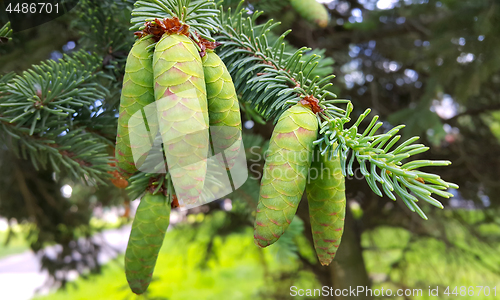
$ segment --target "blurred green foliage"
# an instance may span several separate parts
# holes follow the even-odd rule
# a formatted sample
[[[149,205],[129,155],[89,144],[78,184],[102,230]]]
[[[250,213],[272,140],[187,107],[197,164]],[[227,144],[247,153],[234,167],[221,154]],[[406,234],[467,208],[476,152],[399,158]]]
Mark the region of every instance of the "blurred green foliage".
[[[123,270],[122,255],[104,267],[102,275],[85,280],[80,279],[69,285],[67,289],[44,297],[35,298],[39,300],[56,300],[69,299],[76,300],[99,299],[119,300],[126,299],[245,299],[274,299],[288,295],[290,285],[315,287],[319,285],[313,273],[302,270],[302,264],[295,258],[290,258],[274,248],[260,249],[254,246],[252,230],[250,227],[241,227],[223,236],[214,234],[229,222],[227,213],[219,211],[211,215],[198,214],[167,232],[158,260],[152,282],[146,294],[142,296],[136,296],[129,290]],[[305,248],[310,257],[313,253],[308,242],[299,239],[300,248]]]
[[[288,299],[291,284],[305,288],[317,288],[322,285],[365,284],[378,288],[423,288],[439,285],[441,291],[447,286],[487,285],[500,287],[500,184],[500,100],[500,59],[496,52],[500,45],[500,5],[494,0],[436,0],[380,1],[395,4],[385,9],[375,10],[379,0],[334,0],[328,5],[332,21],[327,29],[312,27],[282,0],[250,0],[250,4],[266,12],[257,21],[262,24],[271,17],[282,22],[276,33],[294,29],[286,38],[287,50],[307,46],[316,49],[310,53],[325,54],[322,67],[315,70],[321,77],[330,74],[335,65],[334,92],[342,98],[353,98],[355,117],[370,107],[386,121],[381,130],[387,131],[398,122],[406,124],[405,135],[420,134],[424,144],[434,144],[433,149],[418,159],[445,159],[453,161],[453,166],[437,171],[442,177],[461,186],[454,199],[446,201],[444,211],[422,206],[430,220],[425,222],[409,215],[407,209],[388,199],[374,197],[364,180],[346,179],[349,212],[346,230],[337,258],[330,268],[318,266],[311,243],[307,209],[299,208],[301,220],[296,219],[278,243],[268,249],[260,250],[253,244],[252,225],[258,192],[258,181],[250,180],[240,189],[227,197],[233,200],[231,212],[221,212],[219,202],[208,205],[208,212],[191,211],[186,221],[168,232],[149,293],[141,298],[133,296],[126,285],[121,256],[106,265],[99,276],[78,279],[64,290],[38,299]],[[37,250],[54,243],[68,245],[76,239],[90,236],[107,226],[90,218],[94,209],[121,205],[128,200],[125,194],[113,188],[89,187],[63,179],[54,183],[51,170],[38,172],[26,161],[15,158],[7,148],[0,144],[0,208],[2,216],[15,219],[32,232],[27,242],[22,240],[24,231],[12,238],[8,246],[0,246],[0,256],[25,250],[27,246]],[[133,38],[128,29],[132,1],[88,1],[82,2],[71,14],[27,31],[15,34],[10,42],[0,46],[0,73],[20,72],[54,55],[81,49],[96,52],[102,59],[104,73],[117,79],[108,84],[111,94],[101,105],[106,113],[95,119],[84,115],[77,121],[104,134],[103,138],[112,143],[116,107],[121,86],[122,66]],[[266,149],[272,126],[257,123],[254,127],[246,129],[243,136],[253,178],[261,169],[264,159],[257,157]],[[69,250],[53,261],[44,262],[51,272],[73,269],[74,260],[68,265],[63,261],[72,256]],[[449,118],[436,113],[436,107],[451,99],[456,113]],[[67,200],[59,194],[60,187],[66,183],[73,185],[73,196]],[[26,189],[12,175],[18,168],[28,184]],[[247,119],[260,120],[257,112],[247,111]],[[27,189],[33,195],[31,204],[23,194]],[[63,50],[68,42],[74,42],[75,50]],[[0,242],[6,241],[6,232],[0,232]],[[475,296],[460,299],[495,299]],[[225,4],[236,4],[240,0],[225,0]],[[437,299],[431,297],[413,298],[408,299]]]
[[[25,238],[25,229],[21,226],[10,226],[8,230],[4,231],[0,231],[0,259],[7,256],[25,251],[29,249],[29,245]]]
[[[498,253],[500,249],[500,227],[488,224],[479,227],[478,236],[471,236],[468,227],[478,223],[484,222],[486,215],[479,211],[456,211],[454,219],[446,224],[445,232],[446,237],[437,238],[432,236],[420,237],[405,229],[384,226],[365,232],[362,237],[362,246],[366,249],[363,253],[368,271],[373,280],[373,288],[382,288],[394,290],[404,288],[418,288],[424,290],[423,297],[415,297],[411,299],[451,299],[443,294],[446,287],[488,286],[492,288],[499,285],[500,279],[500,257]],[[428,296],[429,285],[433,288],[440,287],[440,297]],[[492,299],[491,296],[479,295],[476,288],[476,296],[461,297],[460,299]],[[484,245],[487,240],[496,241],[489,245]]]

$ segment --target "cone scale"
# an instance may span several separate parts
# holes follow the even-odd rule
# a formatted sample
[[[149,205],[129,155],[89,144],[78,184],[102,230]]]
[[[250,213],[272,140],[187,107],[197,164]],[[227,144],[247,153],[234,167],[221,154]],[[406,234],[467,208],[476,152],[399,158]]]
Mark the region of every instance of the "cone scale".
[[[318,122],[314,113],[308,108],[298,104],[285,111],[280,117],[271,138],[261,183],[260,194],[254,229],[254,242],[260,247],[266,247],[277,241],[288,227],[294,217],[306,185],[308,171],[311,164],[313,144],[317,137]]]
[[[241,126],[241,118],[238,99],[232,79],[225,65],[219,57],[211,50],[207,50],[206,55],[202,58],[206,85],[209,114],[210,127],[214,152],[216,154],[224,152],[227,162],[227,166],[229,169],[233,167],[237,158],[239,152],[242,145]]]
[[[309,178],[306,188],[314,246],[319,260],[322,265],[329,265],[334,258],[339,247],[344,229],[346,203],[345,192],[345,180],[343,176],[339,157],[328,160],[326,156],[321,156],[318,150],[316,150],[309,174]],[[334,144],[333,148],[337,147]]]
[[[167,200],[167,197],[162,194],[153,195],[147,192],[141,200],[134,219],[130,236],[125,255],[125,267],[126,277],[130,287],[134,293],[141,294],[146,291],[151,281],[159,251],[162,245],[166,231],[169,225],[171,207]]]
[[[186,36],[174,34],[163,36],[156,46],[153,61],[154,82],[159,126],[169,170],[178,199],[186,204],[191,204],[199,201],[203,189],[207,168],[207,158],[209,147],[209,122],[205,81],[201,58],[193,42]]]
[[[128,177],[138,171],[133,157],[132,148],[130,144],[131,135],[135,135],[133,139],[140,142],[133,143],[139,153],[147,153],[151,147],[148,134],[140,135],[140,131],[137,127],[145,123],[140,112],[144,107],[155,102],[154,94],[153,79],[152,58],[146,48],[154,42],[150,39],[146,40],[140,40],[135,43],[128,56],[126,64],[120,103],[118,124],[115,153],[118,170],[124,177]]]

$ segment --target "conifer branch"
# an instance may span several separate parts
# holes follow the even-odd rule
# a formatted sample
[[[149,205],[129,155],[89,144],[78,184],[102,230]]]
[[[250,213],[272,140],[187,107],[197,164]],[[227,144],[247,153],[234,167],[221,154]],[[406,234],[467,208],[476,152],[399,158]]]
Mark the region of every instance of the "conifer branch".
[[[8,22],[0,28],[0,45],[3,43],[5,43],[11,40],[13,38],[11,38],[13,31],[10,27],[10,22]]]
[[[196,32],[203,38],[213,41],[210,33],[217,30],[217,25],[215,18],[218,12],[213,1],[209,0],[177,0],[173,1],[159,0],[136,1],[132,16],[131,23],[133,24],[130,30],[137,31],[143,29],[146,21],[153,21],[157,18],[160,19],[176,17],[182,22],[190,26],[190,30]]]
[[[234,11],[220,6],[218,11],[208,8],[212,1],[193,1],[191,5],[205,5],[210,12],[203,15],[203,22],[208,26],[198,26],[193,23],[193,30],[199,30],[209,26],[211,30],[217,30],[213,38],[222,45],[217,52],[227,66],[241,100],[247,102],[247,106],[270,121],[277,121],[278,117],[287,109],[298,102],[311,103],[311,107],[316,106],[318,121],[321,125],[320,135],[315,144],[320,146],[322,156],[327,154],[331,158],[340,156],[344,175],[353,174],[354,158],[360,163],[362,173],[373,191],[380,196],[384,195],[377,184],[380,183],[385,194],[395,201],[395,194],[399,195],[408,207],[425,219],[427,218],[415,202],[421,199],[441,208],[443,204],[431,197],[432,193],[448,199],[451,195],[446,189],[458,187],[454,184],[443,181],[438,175],[421,172],[419,168],[429,166],[441,166],[450,165],[449,161],[409,161],[403,164],[404,160],[430,149],[420,144],[412,144],[419,138],[413,138],[395,147],[400,137],[395,134],[405,126],[398,126],[386,133],[375,135],[382,124],[376,116],[363,133],[357,133],[358,127],[368,114],[368,109],[350,129],[345,126],[353,109],[352,103],[348,100],[339,100],[331,90],[333,75],[321,76],[314,71],[323,65],[324,61],[319,54],[309,54],[312,49],[305,47],[288,53],[285,39],[290,30],[273,40],[271,30],[280,24],[272,20],[256,26],[256,20],[263,12],[249,10],[242,0]],[[144,21],[173,16],[183,16],[180,12],[190,11],[190,1],[182,0],[171,1],[163,0],[137,1],[133,14],[138,17],[133,19],[134,26],[130,29],[140,29]],[[216,18],[209,15],[217,11]],[[182,10],[183,5],[189,5]]]
[[[84,46],[88,50],[100,55],[104,58],[103,64],[106,69],[112,69],[120,67],[124,64],[129,50],[134,41],[134,37],[128,32],[128,25],[132,4],[115,1],[101,1],[79,0],[78,18],[74,20],[73,24],[78,30],[81,36],[79,44]]]
[[[3,76],[0,80],[0,125],[2,129],[0,137],[18,156],[31,160],[36,169],[51,167],[56,173],[64,173],[77,180],[81,179],[88,184],[105,183],[104,179],[108,177],[109,163],[112,159],[107,153],[108,144],[102,142],[102,138],[95,134],[85,131],[85,127],[81,128],[75,128],[75,119],[82,114],[92,113],[94,104],[103,100],[109,92],[99,82],[103,74],[98,69],[101,65],[101,60],[97,57],[80,50],[72,56],[65,55],[60,61],[49,60],[33,67],[19,75],[10,74]]]
[[[416,203],[419,198],[442,209],[442,204],[430,195],[435,194],[448,199],[454,195],[445,191],[449,188],[459,188],[454,184],[443,181],[438,175],[422,172],[418,168],[429,166],[445,166],[452,163],[448,161],[410,161],[405,164],[401,162],[415,155],[430,149],[420,144],[412,144],[419,138],[413,138],[395,147],[400,137],[395,134],[405,126],[398,126],[384,134],[374,135],[383,123],[377,121],[378,117],[374,118],[366,130],[361,134],[357,132],[357,128],[371,110],[366,111],[352,127],[346,129],[344,125],[350,121],[349,116],[353,108],[349,100],[337,100],[335,95],[327,90],[333,75],[321,79],[310,75],[318,63],[319,58],[313,57],[305,61],[300,59],[308,49],[304,48],[290,54],[285,53],[284,38],[288,32],[284,33],[273,45],[269,46],[267,37],[269,32],[277,23],[270,21],[262,25],[255,25],[255,20],[261,13],[255,11],[251,17],[243,17],[249,13],[240,6],[235,13],[224,13],[222,9],[219,18],[222,30],[216,40],[224,44],[220,54],[228,66],[238,91],[244,99],[250,99],[253,106],[262,111],[266,118],[275,120],[285,109],[306,97],[314,97],[323,111],[318,114],[318,120],[321,124],[320,137],[316,143],[320,147],[322,155],[329,155],[331,159],[340,156],[344,176],[353,174],[353,164],[355,157],[361,165],[360,169],[371,189],[379,196],[383,195],[377,183],[381,184],[384,192],[390,199],[397,200],[392,192],[399,195],[412,212],[417,212],[422,218],[428,219]],[[347,104],[347,110],[338,108],[342,104]],[[334,145],[339,145],[334,149],[330,149]],[[366,161],[371,168],[366,168]]]
[[[336,98],[335,94],[327,89],[333,85],[329,81],[336,76],[330,75],[323,78],[313,73],[321,62],[321,56],[315,54],[305,58],[311,48],[304,47],[292,53],[286,52],[285,38],[290,31],[285,32],[270,45],[269,38],[272,29],[280,24],[271,20],[261,25],[255,25],[255,20],[263,13],[258,11],[252,13],[243,7],[241,2],[234,12],[229,11],[225,13],[221,6],[218,19],[220,30],[215,39],[222,44],[219,54],[226,64],[235,82],[235,86],[242,99],[246,99],[262,113],[265,118],[276,121],[283,111],[292,105],[309,96],[318,101],[321,108],[326,110],[329,117],[340,117],[344,115],[344,110],[331,104],[322,104],[323,100]]]
[[[378,121],[378,116],[374,117],[368,126],[362,133],[358,133],[358,127],[371,111],[367,109],[350,128],[344,128],[349,121],[353,106],[349,103],[345,117],[328,120],[323,122],[320,130],[321,138],[316,141],[322,155],[326,155],[332,158],[340,157],[343,175],[354,176],[353,165],[355,158],[360,166],[360,170],[373,192],[381,197],[385,194],[392,200],[396,201],[395,193],[399,196],[412,212],[417,212],[422,218],[427,219],[426,215],[416,203],[421,199],[439,208],[443,208],[442,204],[431,195],[435,194],[447,199],[454,195],[446,191],[450,188],[459,188],[455,184],[444,181],[438,175],[424,172],[417,169],[429,166],[445,166],[450,165],[451,161],[423,160],[416,160],[405,162],[412,156],[428,151],[430,149],[422,144],[413,144],[420,138],[414,137],[396,146],[401,136],[397,134],[405,125],[396,126],[384,134],[375,134],[383,123]],[[382,186],[383,193],[379,188],[378,183]]]
[[[355,159],[359,162],[361,171],[373,191],[381,197],[384,193],[395,201],[395,194],[400,196],[409,208],[427,218],[415,203],[420,199],[442,208],[441,203],[430,196],[434,194],[447,198],[453,195],[445,190],[458,187],[442,180],[439,176],[419,171],[420,167],[449,165],[449,161],[411,161],[410,157],[429,150],[424,145],[414,144],[416,137],[396,146],[400,137],[397,133],[404,126],[398,126],[383,134],[375,134],[382,124],[375,116],[364,133],[358,133],[358,128],[370,111],[363,113],[353,126],[346,128],[353,108],[350,100],[339,100],[331,90],[333,75],[324,74],[331,64],[321,54],[306,47],[291,50],[285,41],[288,31],[276,38],[270,31],[279,24],[271,20],[258,26],[255,21],[263,12],[249,10],[243,6],[244,1],[233,11],[220,6],[218,10],[212,0],[142,0],[135,3],[131,30],[142,30],[146,21],[176,17],[189,26],[193,39],[199,36],[222,43],[218,53],[228,67],[243,106],[270,121],[276,121],[285,110],[298,102],[309,103],[317,114],[321,129],[316,143],[323,154],[331,158],[340,157],[344,175],[353,175],[353,164]],[[48,62],[34,67],[20,76],[5,75],[0,80],[0,120],[6,133],[17,145],[17,149],[28,149],[33,161],[50,162],[55,170],[59,168],[51,160],[54,156],[37,157],[39,149],[64,157],[62,162],[73,175],[100,180],[106,168],[105,158],[96,154],[105,152],[102,148],[104,134],[96,134],[87,119],[99,118],[109,125],[113,117],[108,109],[99,115],[95,111],[95,103],[107,97],[107,89],[97,82],[97,78],[104,75],[97,69],[103,62],[97,57],[79,51],[73,58],[67,56],[60,62]],[[94,147],[84,143],[71,149],[71,155],[64,147],[76,139],[84,137],[96,142]],[[147,183],[138,179],[136,184],[130,187],[132,194],[137,193]],[[86,155],[90,149],[94,157]],[[90,118],[84,113],[93,114]]]

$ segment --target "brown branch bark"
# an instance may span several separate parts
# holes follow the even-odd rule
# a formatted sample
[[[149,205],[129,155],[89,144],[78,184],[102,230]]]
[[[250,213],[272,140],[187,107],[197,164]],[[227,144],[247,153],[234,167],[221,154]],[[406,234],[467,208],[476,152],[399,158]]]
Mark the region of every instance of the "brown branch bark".
[[[32,194],[27,184],[24,176],[19,166],[14,161],[14,178],[15,176],[20,191],[25,201],[26,205],[26,209],[28,213],[31,218],[36,219],[38,214],[43,214],[43,213],[36,203],[37,202],[35,198]]]

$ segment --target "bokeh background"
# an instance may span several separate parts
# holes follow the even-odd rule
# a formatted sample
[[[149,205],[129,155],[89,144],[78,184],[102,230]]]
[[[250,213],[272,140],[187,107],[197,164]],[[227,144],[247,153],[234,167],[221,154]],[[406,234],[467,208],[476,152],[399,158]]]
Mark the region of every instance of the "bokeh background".
[[[274,31],[278,35],[289,29],[293,30],[287,38],[289,48],[310,47],[325,58],[316,72],[320,75],[336,74],[333,90],[340,98],[353,100],[355,117],[369,108],[384,121],[383,131],[405,123],[404,137],[418,136],[432,150],[420,155],[420,159],[451,160],[453,165],[428,170],[461,187],[451,191],[456,197],[444,201],[444,210],[422,204],[428,221],[409,211],[402,202],[376,196],[362,177],[346,178],[348,208],[344,236],[336,260],[328,267],[320,266],[314,254],[305,198],[299,207],[298,217],[277,244],[260,250],[253,243],[252,225],[258,194],[259,172],[264,162],[262,156],[272,132],[273,124],[266,124],[244,106],[244,138],[251,177],[243,187],[225,198],[186,212],[174,211],[152,282],[146,295],[136,296],[128,289],[123,269],[123,255],[137,201],[113,186],[88,186],[63,174],[55,179],[51,168],[36,170],[32,162],[16,155],[5,140],[6,134],[0,129],[0,299],[290,299],[290,286],[302,288],[365,286],[377,289],[423,289],[423,296],[387,297],[394,299],[496,299],[500,296],[500,65],[500,2],[493,0],[322,0],[332,19],[326,28],[319,28],[309,23],[284,0],[251,0],[244,3],[252,10],[265,10],[258,23],[273,19],[282,22]],[[47,59],[57,60],[80,49],[93,52],[101,57],[103,69],[110,75],[110,96],[95,103],[93,117],[101,115],[102,137],[114,139],[113,118],[104,118],[116,114],[125,58],[133,42],[133,35],[128,30],[133,1],[83,0],[73,10],[56,20],[14,34],[12,42],[0,43],[0,74],[23,71]],[[453,287],[490,286],[491,296],[461,296],[452,294]],[[6,3],[0,2],[0,27],[7,22]],[[440,297],[427,296],[428,286],[440,288]],[[240,1],[225,0],[223,5],[234,6]],[[363,296],[344,299],[385,299]],[[442,294],[447,287],[451,287],[449,296]],[[318,297],[296,297],[307,299],[322,299]]]

